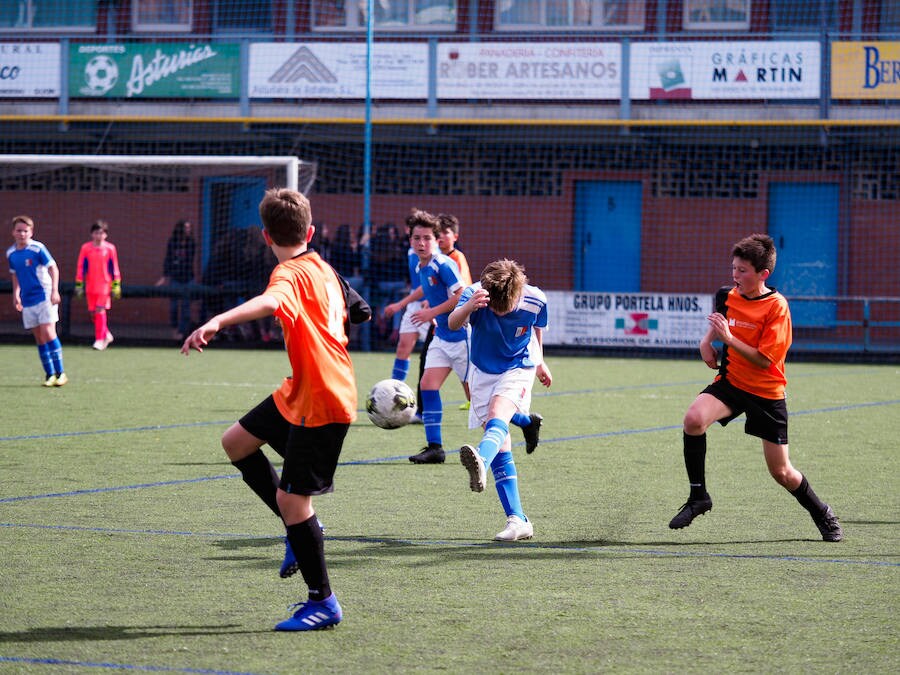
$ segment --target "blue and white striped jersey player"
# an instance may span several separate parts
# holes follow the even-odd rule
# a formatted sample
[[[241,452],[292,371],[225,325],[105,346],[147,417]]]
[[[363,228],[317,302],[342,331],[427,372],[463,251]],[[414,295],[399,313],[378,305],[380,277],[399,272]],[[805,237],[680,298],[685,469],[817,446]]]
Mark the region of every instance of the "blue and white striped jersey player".
[[[487,264],[481,275],[480,282],[466,288],[448,319],[450,329],[471,325],[471,363],[469,382],[471,401],[469,428],[483,427],[484,433],[478,446],[462,445],[459,458],[469,474],[470,488],[477,493],[485,489],[487,465],[491,468],[499,498],[507,518],[507,526],[493,538],[500,541],[514,541],[532,538],[534,530],[522,508],[509,431],[510,421],[522,426],[528,422],[534,376],[547,388],[552,384],[552,374],[543,360],[542,335],[548,321],[546,296],[540,289],[529,284],[523,268],[515,261],[504,259]]]
[[[439,390],[452,370],[462,383],[466,381],[469,365],[469,347],[468,332],[466,328],[449,329],[447,321],[449,313],[454,309],[463,290],[463,286],[456,263],[436,250],[436,242],[441,230],[441,222],[436,216],[421,210],[414,210],[407,219],[411,246],[419,258],[418,269],[424,301],[421,308],[412,314],[411,319],[415,325],[436,321],[434,337],[428,352],[421,382],[421,408],[427,444],[420,452],[408,458],[413,463],[442,463],[446,460],[442,442],[442,404]]]

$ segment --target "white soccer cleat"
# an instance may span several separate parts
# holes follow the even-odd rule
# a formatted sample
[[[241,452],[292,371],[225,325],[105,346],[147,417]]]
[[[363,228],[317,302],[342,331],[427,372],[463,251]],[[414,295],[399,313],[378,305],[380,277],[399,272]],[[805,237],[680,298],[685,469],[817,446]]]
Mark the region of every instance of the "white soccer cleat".
[[[106,349],[107,344],[105,340],[101,339],[102,340],[97,340],[93,343],[92,348],[96,350],[101,351]]]
[[[470,486],[471,490],[475,492],[483,492],[485,488],[486,476],[484,461],[473,446],[469,445],[464,445],[459,449],[460,461],[469,474]]]
[[[504,530],[495,535],[494,540],[501,541],[516,541],[525,539],[529,539],[533,537],[533,524],[529,521],[524,521],[516,515],[512,515],[507,518],[507,524]]]
[[[104,348],[109,346],[114,340],[114,336],[111,332],[107,332],[107,334],[103,342],[104,342]]]

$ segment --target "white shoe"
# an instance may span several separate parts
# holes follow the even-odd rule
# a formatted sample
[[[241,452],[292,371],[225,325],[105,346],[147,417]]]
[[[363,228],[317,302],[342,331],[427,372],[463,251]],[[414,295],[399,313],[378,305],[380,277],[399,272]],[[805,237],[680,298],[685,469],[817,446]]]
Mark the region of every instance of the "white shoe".
[[[485,488],[486,476],[486,472],[484,462],[476,449],[469,445],[463,445],[460,449],[460,459],[462,464],[469,474],[470,484],[471,490],[475,492],[483,492]]]
[[[533,538],[533,524],[529,521],[524,521],[516,515],[512,515],[507,518],[507,524],[504,530],[495,535],[494,540],[501,541],[514,541]]]
[[[103,342],[104,342],[104,348],[110,346],[108,345],[114,341],[114,337],[111,332],[107,332],[107,334]]]
[[[107,344],[105,340],[97,340],[93,343],[92,347],[93,349],[101,351],[106,349]]]

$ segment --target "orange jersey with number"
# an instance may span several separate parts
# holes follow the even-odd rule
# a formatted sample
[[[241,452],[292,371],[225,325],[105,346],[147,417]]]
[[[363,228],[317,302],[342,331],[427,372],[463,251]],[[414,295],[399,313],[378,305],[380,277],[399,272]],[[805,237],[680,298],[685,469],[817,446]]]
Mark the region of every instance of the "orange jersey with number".
[[[357,391],[352,363],[346,347],[348,340],[344,327],[346,308],[341,285],[333,269],[312,250],[275,266],[264,294],[275,297],[279,305],[274,314],[281,322],[292,373],[273,394],[276,405],[281,413],[290,423],[298,426],[315,427],[333,423],[350,423],[356,419]]]
[[[465,255],[457,249],[455,249],[447,256],[450,258],[456,263],[459,270],[460,278],[464,287],[472,286],[472,279],[469,267]]]
[[[785,359],[792,340],[792,324],[787,300],[779,293],[773,289],[768,293],[757,298],[749,299],[739,293],[737,289],[724,287],[716,295],[716,310],[725,316],[732,334],[739,340],[756,349],[771,362],[769,368],[763,369],[752,363],[736,351],[725,347],[717,380],[723,377],[735,387],[766,399],[784,399],[786,382],[785,369]]]

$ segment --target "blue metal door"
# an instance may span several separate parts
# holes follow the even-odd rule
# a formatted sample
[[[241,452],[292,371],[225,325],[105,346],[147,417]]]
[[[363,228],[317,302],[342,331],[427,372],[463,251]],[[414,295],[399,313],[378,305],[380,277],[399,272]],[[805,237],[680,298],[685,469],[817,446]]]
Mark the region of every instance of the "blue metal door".
[[[623,292],[637,292],[641,290],[641,216],[642,184],[638,181],[578,181],[575,185],[575,253],[574,268],[575,290]]]
[[[776,268],[768,283],[790,299],[793,296],[837,296],[839,193],[839,184],[791,183],[774,183],[770,185],[768,211],[769,215],[768,234],[773,237],[777,250]],[[828,327],[833,325],[836,318],[836,302],[799,300],[790,302],[793,325],[803,327]]]

